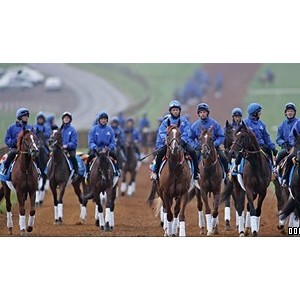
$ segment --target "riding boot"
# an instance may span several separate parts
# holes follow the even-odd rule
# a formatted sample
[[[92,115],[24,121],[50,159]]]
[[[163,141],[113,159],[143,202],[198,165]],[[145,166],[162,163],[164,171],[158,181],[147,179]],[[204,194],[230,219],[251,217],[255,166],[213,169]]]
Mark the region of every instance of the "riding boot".
[[[192,159],[194,166],[194,180],[198,180],[200,177],[200,173],[198,163],[197,155],[195,151],[190,151],[189,153]]]
[[[12,148],[8,154],[7,158],[4,163],[4,168],[2,172],[2,174],[6,175],[5,174],[7,173],[8,169],[10,166],[12,162],[15,158],[17,153],[17,149],[13,148]]]
[[[78,171],[78,164],[77,160],[75,156],[71,156],[70,159],[70,160],[73,166],[74,171],[73,180],[74,181],[78,180],[79,176]]]
[[[220,149],[217,150],[217,151],[224,169],[225,174],[224,183],[227,184],[228,178],[229,169],[229,165],[228,160],[224,152]]]
[[[156,163],[154,168],[154,172],[152,173],[155,173],[158,179],[158,176],[159,170],[163,157],[166,155],[167,147],[166,145],[164,146],[157,152]]]
[[[291,170],[293,166],[292,156],[289,156],[287,159],[286,166],[282,179],[282,186],[284,187],[289,186],[289,177]]]

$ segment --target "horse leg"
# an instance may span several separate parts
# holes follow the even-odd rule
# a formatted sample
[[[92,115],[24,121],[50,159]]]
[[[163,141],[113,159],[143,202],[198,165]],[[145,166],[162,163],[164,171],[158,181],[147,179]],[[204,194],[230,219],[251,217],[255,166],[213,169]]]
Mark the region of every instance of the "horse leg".
[[[173,198],[169,196],[165,194],[167,193],[163,193],[163,202],[166,210],[167,216],[167,226],[165,234],[165,236],[172,236],[172,230],[173,214],[171,210],[172,204],[172,202]]]
[[[21,236],[25,236],[26,224],[25,206],[25,201],[24,196],[22,191],[17,191],[17,195],[19,206],[19,220],[20,234]]]
[[[201,189],[201,195],[205,206],[206,222],[207,231],[207,235],[212,235],[212,221],[211,210],[208,203],[208,198],[207,191],[203,189]]]
[[[60,190],[58,202],[57,208],[58,206],[58,223],[61,224],[62,224],[63,216],[63,199],[65,191],[67,184],[67,182],[66,182],[60,186]]]
[[[111,212],[110,222],[111,220],[110,225],[110,229],[113,230],[114,228],[114,223],[115,225],[114,218],[114,212],[115,202],[117,191],[117,186],[114,186],[112,189],[111,202],[110,200],[111,204],[111,208],[110,206],[111,211],[110,214]]]
[[[245,222],[244,213],[245,197],[244,192],[237,181],[234,184],[234,188],[236,192],[235,194],[236,196],[236,207],[238,218],[238,228],[239,236],[241,237],[245,236],[245,231],[244,224]]]
[[[179,197],[175,199],[174,217],[172,228],[172,236],[177,236],[178,234],[178,228],[179,222],[177,221],[179,221],[178,217],[180,210],[180,199]]]
[[[1,189],[1,199],[3,198],[3,194],[6,200],[7,221],[7,226],[9,235],[12,235],[13,231],[13,222],[11,209],[12,207],[11,200],[10,198],[11,192],[7,185],[4,183],[3,182]]]
[[[35,218],[35,205],[36,201],[35,196],[36,198],[36,192],[31,192],[30,195],[30,213],[28,221],[27,232],[32,232],[34,224]]]
[[[201,198],[201,193],[197,188],[195,189],[197,201],[198,214],[199,224],[200,231],[200,235],[202,235],[204,234],[204,230],[205,224],[204,219],[203,208],[203,204]]]
[[[283,208],[286,201],[285,196],[284,190],[283,189],[279,182],[278,178],[275,178],[273,182],[273,183],[275,187],[275,192],[277,200],[278,215],[280,215],[281,211]],[[278,223],[277,227],[283,234],[284,232],[284,226],[286,222],[286,219],[282,220],[278,216]]]
[[[80,220],[78,224],[84,224],[86,220],[87,214],[86,209],[87,201],[83,201],[82,193],[80,188],[81,180],[77,180],[76,182],[72,183],[74,191],[78,198],[78,200],[80,204]]]
[[[225,205],[224,214],[225,226],[225,230],[228,231],[230,230],[230,216],[231,218],[230,213],[230,194],[229,197],[225,199]]]
[[[39,205],[41,206],[43,204],[45,195],[45,188],[47,180],[47,175],[43,174],[42,177],[43,178],[42,185],[40,190],[40,194]]]
[[[127,172],[125,168],[124,168],[122,172],[122,176],[121,189],[121,196],[125,196],[125,193],[127,189],[126,180],[126,174]]]
[[[98,195],[101,193],[97,193],[94,198],[97,206],[98,208],[98,212],[99,228],[100,230],[104,230],[105,222],[104,223],[104,218],[103,207],[100,200],[100,195]]]
[[[260,226],[260,220],[262,205],[266,195],[267,191],[267,189],[266,189],[261,193],[259,195],[256,211],[257,223],[257,232],[259,232]]]
[[[257,236],[258,228],[256,212],[253,201],[253,191],[250,189],[249,188],[246,192],[247,199],[249,204],[250,212],[251,226],[252,236]]]
[[[185,225],[185,211],[188,200],[188,192],[187,191],[182,197],[177,200],[180,201],[180,206],[179,221],[180,227],[179,232],[179,236],[182,237],[186,236]]]
[[[250,233],[251,225],[250,210],[250,207],[248,202],[247,204],[246,220],[245,225],[245,234],[247,237]]]
[[[131,177],[130,184],[128,188],[128,195],[130,196],[134,194],[135,192],[135,184],[136,170],[133,170],[131,173]]]
[[[58,224],[59,220],[58,222],[58,206],[57,195],[56,182],[53,181],[55,180],[50,180],[50,188],[52,192],[53,196],[54,208],[54,214],[55,224]]]
[[[218,211],[219,203],[220,191],[218,191],[213,193],[214,195],[214,201],[213,203],[214,209],[212,217],[212,229],[214,233],[214,234],[218,234],[218,221],[217,223],[218,217]]]
[[[110,187],[107,191],[106,189],[106,196],[107,194],[106,202],[105,219],[105,231],[111,231],[110,227],[111,221],[111,206],[112,190]]]

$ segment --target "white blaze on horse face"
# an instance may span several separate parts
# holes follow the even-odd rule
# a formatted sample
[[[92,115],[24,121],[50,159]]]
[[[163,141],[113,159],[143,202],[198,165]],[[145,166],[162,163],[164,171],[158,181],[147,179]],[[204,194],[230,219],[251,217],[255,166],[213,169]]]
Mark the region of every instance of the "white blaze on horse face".
[[[32,143],[34,147],[34,149],[38,151],[38,149],[35,142],[33,138],[33,135],[30,135],[30,137],[32,141]]]
[[[204,136],[205,140],[205,144],[207,144],[207,140],[208,136],[206,133]]]
[[[177,133],[176,129],[172,129],[173,137],[172,148],[174,149],[175,148],[176,138],[176,131]]]
[[[242,133],[240,132],[239,132],[235,135],[238,136]]]

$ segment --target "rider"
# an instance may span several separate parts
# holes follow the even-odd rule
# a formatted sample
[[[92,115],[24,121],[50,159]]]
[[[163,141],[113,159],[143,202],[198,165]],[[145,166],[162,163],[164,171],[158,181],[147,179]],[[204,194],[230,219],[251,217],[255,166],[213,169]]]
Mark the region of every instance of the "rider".
[[[17,153],[17,142],[19,133],[23,130],[33,130],[32,126],[28,124],[28,121],[30,114],[29,110],[26,108],[21,108],[17,110],[16,115],[17,121],[13,124],[8,127],[5,137],[5,142],[7,146],[9,149],[8,155],[6,160],[4,163],[4,168],[2,174],[6,174],[7,171],[11,163],[14,159]]]
[[[289,142],[289,135],[294,125],[297,121],[296,114],[296,107],[294,103],[289,102],[285,105],[285,109],[284,111],[286,118],[279,126],[278,129],[276,143],[282,148],[279,152],[276,161],[276,165],[277,165],[288,155],[290,150],[292,146]]]
[[[33,127],[35,135],[36,135],[40,132],[43,132],[44,136],[46,140],[47,141],[50,137],[51,133],[51,129],[46,125],[46,118],[44,113],[43,112],[39,112],[36,117],[36,120],[37,122]]]
[[[147,113],[145,112],[144,111],[142,119],[139,122],[139,131],[141,135],[144,132],[145,128],[149,130],[150,128],[150,123],[147,117]]]
[[[235,130],[241,125],[242,121],[243,112],[241,108],[237,107],[232,110],[232,125]]]
[[[134,121],[132,117],[131,117],[126,120],[126,123],[124,131],[124,135],[126,136],[126,134],[132,134],[133,139],[135,147],[135,152],[136,150],[138,161],[140,158],[140,151],[137,145],[138,144],[141,142],[141,138],[139,133],[134,127]]]
[[[210,109],[207,103],[200,103],[197,107],[197,113],[200,119],[195,122],[191,127],[192,131],[192,137],[193,147],[195,151],[200,150],[200,141],[201,129],[209,129],[213,125],[213,137],[214,145],[224,167],[225,172],[227,177],[229,169],[229,165],[228,160],[223,150],[220,149],[220,147],[223,143],[225,138],[223,130],[219,123],[215,120],[209,116],[210,112]]]
[[[125,155],[125,151],[124,147],[125,143],[125,138],[123,129],[119,126],[119,122],[118,117],[115,116],[111,118],[110,126],[114,131],[115,135],[116,147],[118,148],[123,159],[123,161],[126,161]]]
[[[57,126],[54,121],[55,119],[55,115],[53,114],[51,114],[47,117],[45,125],[49,128],[50,128],[51,132],[54,130],[58,130],[58,126]]]
[[[260,120],[261,113],[262,107],[260,104],[256,103],[251,103],[248,107],[248,116],[244,121],[245,125],[251,129],[256,137],[257,140],[260,147],[269,157],[271,161],[273,163],[273,159],[272,152],[275,158],[278,152],[275,147],[275,145],[272,141],[268,132],[267,131],[265,123]],[[237,167],[240,163],[242,158],[242,154],[239,152],[235,162],[234,172],[237,173]]]
[[[62,115],[62,124],[60,129],[61,131],[63,143],[63,149],[64,149],[68,152],[69,156],[69,158],[73,166],[74,170],[73,182],[74,181],[75,181],[79,178],[78,169],[78,163],[76,157],[76,152],[78,141],[78,136],[77,132],[73,126],[71,125],[72,119],[72,114],[69,112],[64,112]]]
[[[88,138],[89,152],[89,156],[87,160],[86,168],[87,178],[89,177],[90,167],[90,163],[96,155],[96,151],[100,151],[106,148],[109,152],[109,155],[114,159],[114,163],[116,168],[117,176],[121,175],[120,174],[116,153],[115,154],[116,143],[114,130],[108,125],[108,120],[109,118],[107,112],[100,112],[97,117],[98,121],[98,124],[92,127],[89,132]]]
[[[180,120],[181,141],[183,149],[188,152],[191,157],[193,161],[194,167],[194,179],[197,180],[199,179],[199,172],[197,156],[194,150],[189,144],[191,136],[191,128],[190,124],[184,117],[180,115],[181,113],[181,105],[179,101],[174,100],[169,103],[169,108],[170,116],[165,118],[160,126],[156,142],[157,153],[156,162],[154,169],[154,171],[151,176],[151,179],[156,180],[158,177],[159,169],[163,158],[166,154],[167,151],[166,138],[168,123],[168,119],[172,125],[177,125],[179,120]]]

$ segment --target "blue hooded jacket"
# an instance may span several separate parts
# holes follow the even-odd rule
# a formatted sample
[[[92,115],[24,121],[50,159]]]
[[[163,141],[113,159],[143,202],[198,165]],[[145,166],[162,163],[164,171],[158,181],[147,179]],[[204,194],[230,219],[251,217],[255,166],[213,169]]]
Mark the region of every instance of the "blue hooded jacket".
[[[268,132],[267,131],[265,123],[260,120],[256,120],[248,116],[249,117],[245,119],[244,122],[246,125],[248,127],[253,131],[257,139],[259,146],[262,147],[273,150],[275,149],[275,145],[272,141]]]
[[[99,124],[97,125],[92,127],[90,131],[89,130],[88,141],[89,149],[92,150],[98,150],[96,149],[101,148],[108,147],[109,152],[110,151],[114,151],[116,146],[115,135],[114,130],[108,125],[103,125]]]
[[[119,126],[117,127],[111,127],[113,130],[115,134],[116,146],[121,145],[119,146],[124,146],[125,142],[124,132]]]
[[[139,122],[139,130],[141,133],[143,129],[146,128],[150,128],[150,123],[148,119],[146,118],[148,117],[143,117]]]
[[[78,141],[78,136],[77,132],[74,127],[70,124],[64,124],[62,127],[61,131],[62,135],[63,145],[67,145],[67,150],[75,150],[77,149]]]
[[[15,121],[17,122],[13,124],[8,127],[4,140],[6,145],[9,147],[7,148],[17,148],[17,141],[19,133],[24,129],[24,124],[20,121]],[[33,130],[33,127],[27,123],[25,126],[25,129],[28,130]]]
[[[50,138],[51,134],[51,129],[47,126],[44,124],[45,125],[35,124],[33,127],[34,134],[37,135],[38,132],[43,132],[46,140],[48,140]]]
[[[295,142],[294,137],[293,130],[294,132],[294,128],[299,136],[300,134],[300,120],[299,118],[295,124],[294,124],[293,128],[292,128],[288,138],[289,142],[291,146],[294,146]]]
[[[164,146],[166,137],[168,124],[167,124],[169,119],[170,120],[171,125],[177,125],[180,118],[180,124],[181,138],[185,143],[189,143],[191,136],[191,126],[189,122],[187,121],[185,117],[181,116],[178,118],[173,118],[173,116],[169,116],[171,117],[165,119],[161,124],[159,128],[157,137],[156,142],[156,148],[158,149]]]
[[[217,147],[224,143],[225,135],[224,137],[224,132],[222,128],[218,122],[212,118],[208,116],[205,120],[202,120],[201,118],[194,123],[191,128],[192,128],[191,145],[194,149],[196,149],[200,147],[200,143],[201,127],[208,130],[212,125],[213,127],[213,138],[215,147]]]
[[[297,121],[298,119],[294,117],[295,118],[287,119],[280,124],[278,128],[276,143],[281,147],[283,148],[283,144],[286,143],[288,143],[290,147],[291,146],[289,142],[289,135],[294,125]]]
[[[134,128],[130,129],[126,128],[124,131],[124,133],[125,135],[129,133],[131,133],[134,141],[136,143],[140,143],[141,141],[141,137],[138,131],[135,129]]]

